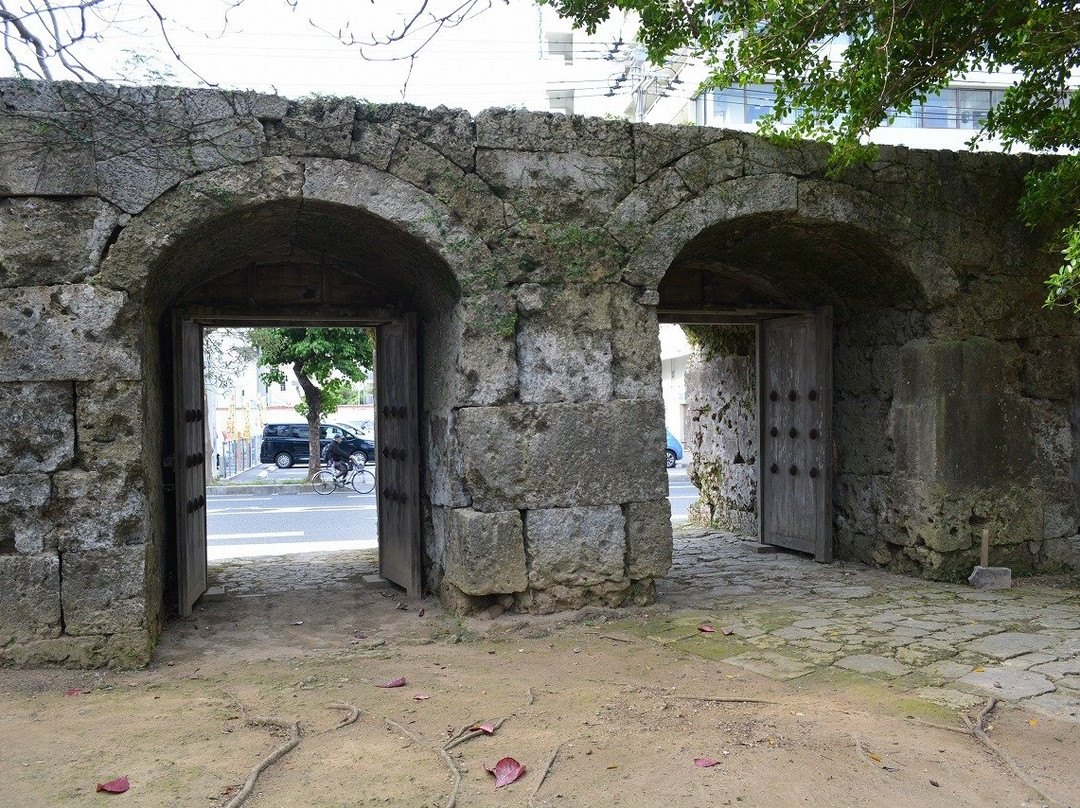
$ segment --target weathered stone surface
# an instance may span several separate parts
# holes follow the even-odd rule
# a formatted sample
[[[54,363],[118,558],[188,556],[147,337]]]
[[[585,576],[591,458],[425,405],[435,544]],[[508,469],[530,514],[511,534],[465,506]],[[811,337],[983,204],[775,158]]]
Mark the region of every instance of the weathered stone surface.
[[[642,458],[656,456],[656,445],[662,445],[662,406],[659,400],[617,400],[608,402],[577,404],[521,405],[465,408],[457,412],[457,434],[464,472],[464,483],[474,509],[485,511],[601,505],[664,497],[667,479],[662,464],[643,462]]]
[[[84,469],[93,470],[122,467],[135,468],[141,463],[144,448],[142,438],[144,427],[142,404],[145,389],[143,383],[131,381],[79,382],[76,387],[77,397],[76,420],[77,425],[79,462]]]
[[[52,477],[55,493],[56,524],[50,534],[65,553],[82,553],[126,546],[140,547],[146,542],[149,512],[149,505],[138,479],[130,471],[127,478],[117,477],[118,468],[105,471],[91,472],[76,470],[58,472]]]
[[[975,589],[1009,589],[1012,585],[1011,569],[1005,567],[990,567],[976,566],[967,580]]]
[[[48,472],[71,465],[75,455],[75,441],[74,398],[72,385],[68,382],[45,382],[24,384],[0,383],[0,413],[4,414],[5,428],[0,431],[0,475],[22,473]]]
[[[574,209],[580,222],[583,207],[600,213],[613,210],[632,188],[632,161],[626,156],[593,156],[577,152],[560,153],[502,150],[479,150],[476,161],[477,174],[499,196],[515,202],[520,209],[542,212],[541,221],[557,229]],[[558,191],[568,186],[581,187],[585,192],[580,198],[571,200]],[[529,213],[529,221],[536,214]]]
[[[528,296],[519,305],[520,316],[517,332],[517,348],[520,396],[523,403],[557,402],[608,401],[614,394],[612,336],[612,325],[610,317],[611,291],[607,286],[598,287],[590,286],[573,286],[563,290],[535,287],[527,291]]]
[[[667,574],[672,564],[671,511],[669,499],[629,503],[624,507],[627,549],[626,560],[626,575],[632,580],[661,577]]]
[[[1025,699],[1054,691],[1056,686],[1044,676],[1026,671],[1003,668],[987,668],[981,671],[974,671],[957,680],[957,684],[966,686],[993,698],[1013,700]]]
[[[60,584],[60,562],[55,554],[43,555],[17,556],[0,555],[0,610],[0,649],[14,642],[20,643],[36,639],[58,637],[61,631]]]
[[[98,189],[89,116],[82,113],[67,113],[56,111],[43,114],[36,112],[22,111],[0,117],[0,151],[5,157],[0,163],[0,195],[87,196],[96,194]]]
[[[127,219],[113,207],[93,198],[59,200],[32,197],[0,199],[0,286],[43,285],[82,282],[96,271],[105,245],[117,227]]]
[[[716,526],[743,532],[756,532],[758,419],[757,415],[756,366],[753,356],[715,356],[708,358],[697,348],[688,359],[684,375],[686,387],[686,410],[690,425],[684,448],[695,458],[689,468],[689,477],[701,494],[694,515]]]
[[[984,654],[994,659],[1003,660],[1022,654],[1042,650],[1054,645],[1055,641],[1052,636],[1014,632],[1003,632],[978,639],[968,644],[968,649],[976,653]]]
[[[626,520],[619,506],[562,508],[527,511],[525,517],[526,550],[529,585],[540,590],[555,585],[565,585],[579,589],[605,582],[625,580],[624,560],[626,552]]]
[[[267,155],[308,155],[322,157],[343,158],[348,156],[351,148],[356,111],[356,102],[349,99],[314,98],[290,103],[288,113],[272,125],[267,127]]]
[[[35,640],[0,648],[0,662],[23,667],[46,665],[59,665],[66,668],[81,669],[108,667],[119,670],[144,667],[150,662],[155,643],[150,631],[141,630],[122,634],[78,636],[65,635],[53,639]]]
[[[951,485],[977,486],[1023,479],[1028,475],[1031,462],[1031,424],[1017,397],[1006,393],[1003,349],[999,344],[982,338],[959,341],[917,341],[904,346],[901,355],[901,375],[893,408],[898,469],[905,474]]]
[[[693,133],[688,135],[686,127],[659,125],[635,132],[634,143],[636,162],[636,179],[640,183],[674,165],[677,174],[688,187],[696,192],[709,186],[742,174],[742,159],[745,148],[743,142],[728,131],[705,127],[693,127]]]
[[[521,514],[517,511],[482,513],[467,509],[454,509],[449,514],[449,528],[446,545],[445,566],[445,580],[469,595],[523,592],[527,585],[525,549]]]
[[[65,92],[71,103],[93,111],[94,141],[97,174],[101,196],[128,213],[138,213],[159,196],[185,178],[225,166],[250,161],[262,156],[265,140],[262,124],[255,117],[238,115],[231,94],[208,94],[173,88],[111,87],[107,85],[70,85]]]
[[[0,331],[5,337],[0,343],[0,381],[90,380],[108,378],[137,379],[141,376],[140,358],[135,336],[124,327],[126,295],[86,285],[53,286],[0,290]]]
[[[120,233],[95,280],[112,289],[123,289],[137,299],[147,294],[150,300],[171,300],[209,280],[206,274],[210,266],[222,271],[248,260],[253,248],[269,249],[293,234],[305,177],[304,163],[286,158],[267,158],[242,166],[230,166],[185,180],[171,192],[159,197],[151,208],[135,218]]]
[[[465,297],[460,304],[460,317],[465,326],[457,356],[454,377],[446,380],[457,388],[457,401],[462,406],[488,406],[511,402],[517,397],[519,381],[519,367],[515,336],[517,332],[518,318],[513,299],[507,295],[495,293]],[[446,346],[433,346],[433,350],[444,350]]]
[[[145,629],[146,595],[144,588],[145,545],[88,550],[73,550],[62,554],[63,604],[65,633],[75,636],[129,633]]]
[[[491,108],[475,116],[476,143],[478,150],[499,150],[506,149],[523,152],[580,153],[591,156],[612,156],[628,159],[632,153],[631,132],[627,122],[552,113],[536,114],[518,110]]]
[[[43,517],[43,513],[50,500],[51,486],[48,475],[29,471],[8,476],[0,476],[0,511],[3,515],[0,521],[0,556],[14,554],[37,555],[55,548],[55,541],[48,536],[49,524]]]
[[[655,306],[648,294],[621,282],[611,288],[611,320],[612,324],[611,349],[612,358],[611,367],[614,398],[647,399],[660,395],[660,351]]]
[[[836,666],[867,675],[883,675],[892,677],[905,675],[910,669],[891,658],[868,654],[860,654],[846,657],[837,661]]]

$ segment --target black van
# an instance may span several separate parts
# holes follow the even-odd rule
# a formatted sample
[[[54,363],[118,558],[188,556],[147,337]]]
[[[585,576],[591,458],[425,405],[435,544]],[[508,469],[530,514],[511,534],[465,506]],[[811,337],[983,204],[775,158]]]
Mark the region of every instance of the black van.
[[[260,455],[260,463],[273,463],[280,468],[288,468],[297,463],[306,463],[309,458],[309,426],[305,423],[290,423],[286,424],[269,424],[264,427]],[[323,456],[329,444],[339,434],[344,437],[343,445],[358,462],[372,462],[375,458],[375,447],[373,442],[357,436],[351,431],[339,425],[323,423],[320,427],[320,452]]]

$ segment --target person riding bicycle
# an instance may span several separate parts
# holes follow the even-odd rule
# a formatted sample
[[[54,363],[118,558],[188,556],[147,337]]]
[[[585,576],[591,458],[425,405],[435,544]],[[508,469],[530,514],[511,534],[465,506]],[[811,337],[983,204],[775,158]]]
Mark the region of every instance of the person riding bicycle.
[[[348,471],[351,461],[351,455],[342,444],[343,439],[343,435],[337,434],[329,445],[326,454],[328,462],[334,470],[335,481],[344,478]]]

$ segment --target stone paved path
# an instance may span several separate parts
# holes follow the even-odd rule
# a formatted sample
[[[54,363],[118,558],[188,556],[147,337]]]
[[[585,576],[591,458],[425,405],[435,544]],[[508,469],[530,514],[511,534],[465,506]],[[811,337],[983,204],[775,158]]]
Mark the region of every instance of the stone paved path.
[[[746,649],[723,660],[776,680],[791,680],[828,666],[886,680],[919,698],[955,708],[974,706],[990,697],[1022,703],[1037,712],[1080,723],[1080,590],[1025,586],[991,592],[894,575],[852,563],[818,564],[798,554],[760,552],[754,543],[727,533],[685,529],[677,531],[672,571],[658,586],[658,608],[699,612]],[[312,556],[235,560],[212,566],[211,579],[239,597],[309,589],[366,586],[363,576],[377,573],[375,550]],[[672,628],[672,642],[684,629]]]

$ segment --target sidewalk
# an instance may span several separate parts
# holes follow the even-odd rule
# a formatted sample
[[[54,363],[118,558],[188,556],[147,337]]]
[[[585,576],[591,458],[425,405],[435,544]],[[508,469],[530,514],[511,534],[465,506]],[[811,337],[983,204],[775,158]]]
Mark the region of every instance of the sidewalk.
[[[213,495],[235,494],[234,495],[299,493],[307,486],[307,465],[296,465],[287,469],[281,469],[272,464],[259,464],[226,479],[207,486],[207,493]]]

